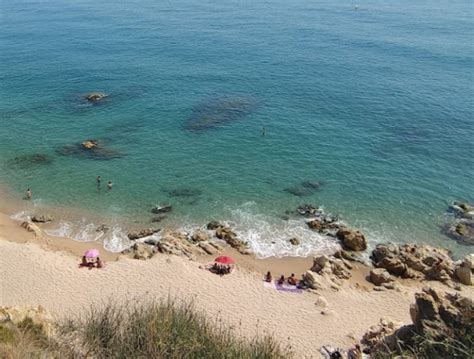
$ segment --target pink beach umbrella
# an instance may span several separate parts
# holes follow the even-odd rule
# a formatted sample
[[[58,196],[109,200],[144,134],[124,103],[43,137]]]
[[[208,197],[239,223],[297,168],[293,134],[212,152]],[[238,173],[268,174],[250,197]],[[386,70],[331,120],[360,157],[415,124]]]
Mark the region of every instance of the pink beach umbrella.
[[[84,254],[85,257],[88,258],[95,258],[99,257],[99,250],[97,249],[88,249]]]

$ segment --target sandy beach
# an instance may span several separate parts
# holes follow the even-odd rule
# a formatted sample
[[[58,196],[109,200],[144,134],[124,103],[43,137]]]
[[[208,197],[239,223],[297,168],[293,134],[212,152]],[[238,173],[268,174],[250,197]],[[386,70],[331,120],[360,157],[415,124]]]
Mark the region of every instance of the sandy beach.
[[[200,268],[201,262],[205,262],[208,258],[192,261],[177,256],[157,255],[147,261],[135,260],[102,251],[107,266],[101,270],[79,269],[80,255],[84,250],[98,244],[73,242],[67,239],[35,238],[33,234],[27,232],[5,214],[0,214],[1,284],[0,305],[42,305],[59,319],[67,315],[79,314],[93,304],[100,304],[112,299],[116,301],[136,301],[172,297],[178,300],[192,300],[197,308],[213,318],[218,318],[235,329],[239,335],[250,337],[258,333],[272,333],[283,345],[289,345],[298,358],[319,358],[319,347],[327,344],[346,348],[354,344],[370,326],[378,323],[381,318],[389,318],[404,323],[410,323],[409,307],[414,295],[425,284],[418,282],[405,283],[400,291],[375,292],[364,278],[368,269],[362,266],[353,270],[353,277],[343,283],[340,290],[324,289],[316,292],[288,293],[264,287],[261,273],[270,268],[275,273],[291,271],[299,272],[309,267],[312,259],[271,259],[264,261],[233,254],[237,260],[237,270],[230,275],[221,277]],[[463,294],[474,297],[472,288],[463,287]],[[430,282],[430,285],[448,289],[438,282]],[[321,296],[327,304],[325,308],[320,305]]]

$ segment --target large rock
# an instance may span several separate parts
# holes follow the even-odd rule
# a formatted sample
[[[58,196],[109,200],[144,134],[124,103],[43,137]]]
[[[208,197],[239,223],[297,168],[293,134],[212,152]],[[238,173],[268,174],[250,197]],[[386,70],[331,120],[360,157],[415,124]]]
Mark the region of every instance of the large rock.
[[[160,231],[160,229],[152,228],[146,228],[148,229],[144,229],[137,231],[133,231],[129,233],[127,235],[130,240],[136,240],[144,237],[148,237]]]
[[[54,217],[50,215],[34,215],[31,217],[31,221],[37,223],[45,223],[52,222],[54,219]]]
[[[382,268],[375,268],[377,269],[372,269],[370,272],[369,278],[370,282],[371,282],[377,286],[380,286],[384,284],[389,283],[394,281],[394,279],[388,272],[388,271]]]
[[[317,289],[322,289],[322,285],[318,277],[318,274],[310,270],[305,272],[305,281],[308,286],[312,289],[319,290]]]
[[[221,227],[225,227],[220,222],[216,221],[212,221],[207,224],[207,229],[210,230],[216,230]]]
[[[11,323],[14,325],[17,325],[29,319],[34,324],[40,327],[47,336],[51,336],[54,332],[54,324],[52,316],[41,306],[23,305],[25,306],[0,306],[0,324]]]
[[[392,334],[401,326],[401,323],[392,320],[388,318],[382,318],[379,323],[370,327],[363,336],[362,340],[361,342],[369,347],[373,347],[383,339],[383,338]]]
[[[172,231],[167,231],[163,233],[161,238],[157,245],[158,250],[162,253],[175,255],[188,257],[190,259],[195,259],[196,255],[204,253],[203,251],[197,247],[193,246],[188,240],[187,235],[184,233]]]
[[[337,238],[342,241],[344,247],[350,250],[357,251],[362,251],[367,249],[367,241],[363,233],[358,230],[354,230],[346,228],[340,228],[337,233]]]
[[[40,238],[42,235],[41,229],[35,224],[31,222],[27,221],[24,221],[21,225],[21,227],[25,229],[29,232],[35,233],[34,234],[35,236]]]
[[[461,264],[457,266],[455,270],[455,274],[457,278],[462,284],[469,285],[473,285],[473,264],[472,259],[473,261],[473,256],[472,254],[467,256]]]
[[[214,246],[212,245],[208,242],[199,242],[197,246],[204,250],[207,254],[212,255],[214,255],[218,253],[218,249]]]

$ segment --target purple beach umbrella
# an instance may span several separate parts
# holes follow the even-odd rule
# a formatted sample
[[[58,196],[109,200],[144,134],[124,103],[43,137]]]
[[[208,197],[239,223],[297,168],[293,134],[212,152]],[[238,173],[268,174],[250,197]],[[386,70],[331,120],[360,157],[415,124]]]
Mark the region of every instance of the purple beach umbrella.
[[[99,250],[97,249],[88,249],[84,254],[85,257],[88,258],[95,258],[99,257]]]

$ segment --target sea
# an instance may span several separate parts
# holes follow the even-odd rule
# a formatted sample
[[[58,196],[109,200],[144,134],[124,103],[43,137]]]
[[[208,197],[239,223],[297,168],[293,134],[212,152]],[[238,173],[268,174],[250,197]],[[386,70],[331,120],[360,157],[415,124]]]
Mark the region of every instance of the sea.
[[[381,242],[416,242],[444,246],[460,257],[472,249],[444,236],[439,229],[452,219],[446,214],[450,202],[457,200],[474,202],[474,8],[471,0],[362,1],[296,0],[185,0],[167,1],[145,0],[98,1],[86,0],[3,0],[0,4],[0,183],[20,200],[29,187],[34,195],[14,217],[19,219],[34,212],[60,207],[62,213],[82,213],[76,217],[64,215],[48,233],[83,241],[102,240],[106,249],[117,252],[131,245],[125,235],[125,222],[139,226],[174,225],[189,231],[215,219],[230,224],[258,256],[304,256],[332,250],[337,243],[308,229],[303,218],[291,214],[299,204],[312,203],[366,233],[371,248]],[[163,222],[152,223],[152,207],[167,203],[173,205]],[[94,229],[105,217],[114,229],[100,239]],[[109,96],[95,104],[84,99],[90,92],[104,92]],[[80,148],[84,140],[97,140],[100,148],[91,152]],[[292,246],[287,239],[298,236],[302,245]],[[99,188],[95,180],[99,174],[102,180]],[[110,191],[106,185],[109,180],[114,184]]]

